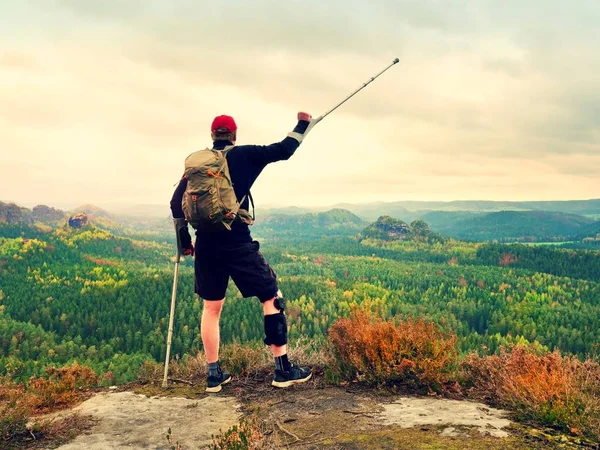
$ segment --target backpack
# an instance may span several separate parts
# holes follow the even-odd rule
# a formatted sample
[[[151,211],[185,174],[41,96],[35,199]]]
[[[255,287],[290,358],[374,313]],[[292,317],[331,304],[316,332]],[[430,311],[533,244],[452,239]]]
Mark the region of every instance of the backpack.
[[[229,146],[222,150],[206,149],[197,151],[188,156],[185,161],[185,169],[184,178],[187,178],[187,187],[182,200],[182,206],[186,221],[199,231],[216,231],[231,230],[232,223],[237,220],[252,226],[254,219],[254,214],[250,215],[248,211],[240,207],[248,196],[254,208],[250,193],[246,194],[239,203],[233,188],[226,156],[227,152],[231,150],[234,146]]]

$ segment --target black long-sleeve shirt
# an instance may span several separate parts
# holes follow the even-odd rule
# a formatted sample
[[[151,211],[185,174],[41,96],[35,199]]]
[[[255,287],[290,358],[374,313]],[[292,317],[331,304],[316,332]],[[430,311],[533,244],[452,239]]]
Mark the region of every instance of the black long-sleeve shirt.
[[[244,145],[236,146],[226,153],[231,178],[236,196],[239,201],[248,194],[252,186],[266,165],[278,161],[289,159],[300,145],[301,139],[309,125],[309,121],[299,121],[291,134],[280,142],[265,146],[253,145]],[[248,225],[236,220],[229,231],[211,232],[196,232],[197,240],[197,245],[212,244],[217,244],[229,246],[238,246],[252,241]],[[187,179],[182,178],[174,193],[170,203],[173,218],[183,218],[182,199],[187,186]],[[232,143],[228,141],[216,140],[214,144],[214,149],[221,150]],[[247,197],[240,207],[249,210],[249,202]],[[190,243],[182,242],[183,246],[187,247]]]

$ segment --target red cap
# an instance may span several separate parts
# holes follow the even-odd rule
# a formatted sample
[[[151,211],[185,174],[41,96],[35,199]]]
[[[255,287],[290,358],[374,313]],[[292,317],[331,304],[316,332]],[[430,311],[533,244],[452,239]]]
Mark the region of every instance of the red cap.
[[[237,131],[237,126],[234,120],[231,116],[223,115],[215,117],[213,121],[211,127],[211,132],[228,133],[233,133]]]

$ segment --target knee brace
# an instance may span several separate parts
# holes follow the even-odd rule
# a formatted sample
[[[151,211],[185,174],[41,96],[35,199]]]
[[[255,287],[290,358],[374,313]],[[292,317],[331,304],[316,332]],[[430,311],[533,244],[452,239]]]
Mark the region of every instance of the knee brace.
[[[287,344],[287,323],[285,315],[281,313],[268,315],[264,316],[265,337],[264,342],[267,345],[272,345],[281,346]]]

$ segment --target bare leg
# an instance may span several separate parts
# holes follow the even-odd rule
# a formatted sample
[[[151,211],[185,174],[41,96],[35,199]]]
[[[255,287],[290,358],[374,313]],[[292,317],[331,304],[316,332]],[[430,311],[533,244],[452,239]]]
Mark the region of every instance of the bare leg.
[[[224,299],[216,301],[209,301],[205,300],[201,323],[201,335],[206,358],[208,363],[218,362],[219,358],[219,354],[220,334],[219,321],[222,308],[224,303]]]
[[[262,303],[263,307],[263,312],[265,316],[268,315],[277,314],[281,311],[274,306],[274,302],[275,298],[266,301]],[[270,345],[274,357],[282,356],[287,353],[287,346],[285,345],[280,346]]]

